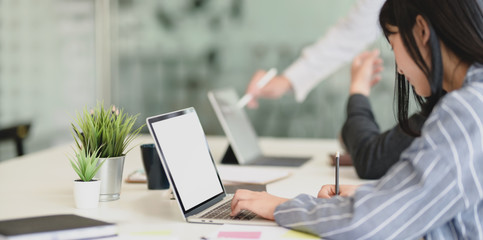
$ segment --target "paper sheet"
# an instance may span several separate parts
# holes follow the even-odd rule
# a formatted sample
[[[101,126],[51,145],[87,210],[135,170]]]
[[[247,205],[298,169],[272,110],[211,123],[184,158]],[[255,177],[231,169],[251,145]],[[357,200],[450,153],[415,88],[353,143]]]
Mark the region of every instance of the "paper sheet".
[[[220,228],[209,237],[204,239],[215,240],[222,240],[220,239],[229,240],[271,240],[275,239],[284,240],[298,240],[317,239],[321,239],[316,236],[305,233],[292,230],[281,227],[271,226],[263,226],[241,225],[236,225],[224,224]]]
[[[272,168],[264,167],[260,167],[232,165],[218,165],[217,168],[221,178],[223,182],[241,183],[254,184],[266,184],[282,179],[291,175],[292,171],[290,170]],[[146,183],[146,175],[143,169],[138,169],[127,176],[126,181],[128,183]]]
[[[241,166],[222,165],[218,165],[217,168],[221,178],[223,182],[224,181],[240,183],[261,184],[266,184],[282,179],[291,175],[292,171],[290,170],[279,169],[263,167]]]

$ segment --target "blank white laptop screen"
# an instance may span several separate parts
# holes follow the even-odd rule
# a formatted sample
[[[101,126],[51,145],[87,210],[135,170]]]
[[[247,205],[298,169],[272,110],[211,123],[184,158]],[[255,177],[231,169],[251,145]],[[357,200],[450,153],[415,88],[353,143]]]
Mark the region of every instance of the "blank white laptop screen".
[[[168,167],[178,192],[178,196],[183,206],[183,211],[187,211],[217,195],[224,192],[223,188],[214,165],[206,140],[204,132],[194,109],[186,114],[155,122],[152,125],[154,133],[159,144],[160,149]]]

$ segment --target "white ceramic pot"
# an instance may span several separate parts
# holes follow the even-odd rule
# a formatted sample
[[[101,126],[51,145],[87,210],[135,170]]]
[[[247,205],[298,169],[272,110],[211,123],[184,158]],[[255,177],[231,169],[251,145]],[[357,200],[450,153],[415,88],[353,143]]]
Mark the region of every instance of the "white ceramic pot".
[[[97,208],[99,203],[99,199],[101,183],[101,180],[97,179],[93,179],[92,181],[86,182],[79,180],[74,180],[74,195],[75,203],[76,207],[82,209],[93,208]]]

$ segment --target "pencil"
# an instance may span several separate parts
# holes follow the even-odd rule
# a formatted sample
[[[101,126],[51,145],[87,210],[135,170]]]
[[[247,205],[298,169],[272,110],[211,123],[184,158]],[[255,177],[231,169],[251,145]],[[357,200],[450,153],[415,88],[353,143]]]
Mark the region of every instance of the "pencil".
[[[335,163],[336,161],[335,166],[335,194],[338,195],[339,195],[339,166],[340,154],[338,151],[336,154]]]

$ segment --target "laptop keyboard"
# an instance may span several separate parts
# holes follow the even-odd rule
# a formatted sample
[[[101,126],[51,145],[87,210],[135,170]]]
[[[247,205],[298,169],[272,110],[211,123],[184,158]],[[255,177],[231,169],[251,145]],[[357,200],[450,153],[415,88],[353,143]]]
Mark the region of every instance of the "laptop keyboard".
[[[235,216],[230,216],[231,210],[231,201],[227,201],[208,212],[201,216],[202,218],[223,219],[227,219],[246,220],[250,220],[257,216],[256,215],[256,214],[250,211],[246,210],[239,211],[241,212]]]

